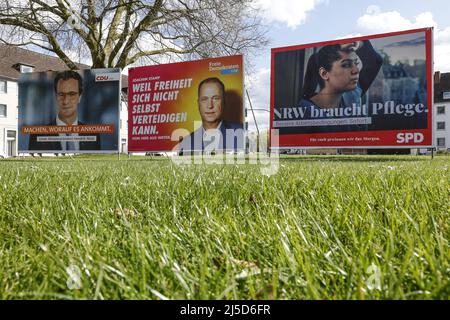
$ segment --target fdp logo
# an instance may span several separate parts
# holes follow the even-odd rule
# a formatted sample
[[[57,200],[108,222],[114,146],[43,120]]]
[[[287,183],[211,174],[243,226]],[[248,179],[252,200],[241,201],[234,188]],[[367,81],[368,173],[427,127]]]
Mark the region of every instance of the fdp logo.
[[[397,136],[397,143],[402,144],[407,144],[412,142],[416,144],[424,141],[424,135],[421,133],[417,133],[408,132],[404,133],[398,133]]]
[[[120,77],[120,74],[118,73],[104,73],[100,74],[97,74],[95,77],[95,82],[99,82],[114,81],[118,81]]]

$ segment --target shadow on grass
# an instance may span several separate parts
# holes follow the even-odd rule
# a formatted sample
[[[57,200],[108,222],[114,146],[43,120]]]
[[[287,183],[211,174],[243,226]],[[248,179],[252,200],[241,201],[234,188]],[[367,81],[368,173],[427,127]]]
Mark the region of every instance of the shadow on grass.
[[[36,156],[16,157],[12,158],[0,159],[0,162],[17,162],[21,163],[30,162],[34,163],[39,162],[67,162],[90,161],[109,161],[113,162],[124,161],[167,161],[171,158],[162,156],[130,156],[129,158],[127,154],[121,154],[120,157],[116,154],[85,154],[83,155],[79,155],[71,156],[67,155],[63,156],[42,156],[44,157]]]
[[[151,162],[160,161],[172,161],[170,156],[157,155],[149,156],[140,155],[116,154],[79,154],[81,155],[49,156],[31,156],[0,159],[0,163],[18,162],[22,163],[31,162],[29,163],[46,162],[78,162],[91,161],[100,162],[109,161],[113,162],[142,161],[147,161]],[[289,162],[320,162],[324,161],[337,162],[407,162],[428,161],[432,160],[431,155],[282,155],[279,156],[280,162],[288,163]],[[450,155],[446,154],[438,154],[433,157],[438,160],[441,159],[449,159]],[[248,154],[244,159],[248,160]],[[187,155],[185,157],[191,157]]]
[[[432,160],[431,156],[398,155],[337,155],[308,155],[290,156],[286,156],[280,155],[280,162],[298,162],[307,161],[316,162],[321,161],[344,162],[391,162],[396,161],[403,162],[407,162],[428,161]]]

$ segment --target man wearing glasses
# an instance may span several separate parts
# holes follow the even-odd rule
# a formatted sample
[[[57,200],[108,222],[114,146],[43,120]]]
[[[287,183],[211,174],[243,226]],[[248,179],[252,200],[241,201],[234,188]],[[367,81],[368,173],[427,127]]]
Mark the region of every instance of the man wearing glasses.
[[[79,73],[71,71],[58,72],[54,80],[54,88],[56,96],[57,106],[57,117],[47,126],[70,126],[83,125],[78,118],[78,106],[81,100],[81,96],[83,89],[82,79]],[[80,134],[76,133],[64,134],[62,133],[57,135],[30,135],[29,151],[40,150],[45,150],[50,151],[55,150],[72,153],[82,150],[101,150],[100,134]],[[42,137],[59,136],[59,141],[39,141],[38,137]],[[89,136],[89,139],[83,139],[82,136]]]
[[[217,78],[207,78],[200,82],[198,89],[198,100],[197,100],[199,111],[202,121],[202,126],[188,136],[184,137],[182,141],[179,145],[179,151],[208,151],[213,152],[218,151],[243,149],[244,132],[242,124],[227,121],[222,118],[225,105],[225,88],[223,82]]]

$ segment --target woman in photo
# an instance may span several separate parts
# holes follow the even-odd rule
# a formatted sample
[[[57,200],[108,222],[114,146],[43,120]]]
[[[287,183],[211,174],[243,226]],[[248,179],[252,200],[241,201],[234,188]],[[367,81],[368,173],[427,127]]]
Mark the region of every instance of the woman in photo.
[[[313,117],[313,113],[319,109],[339,109],[353,106],[360,108],[365,103],[364,98],[367,91],[375,79],[382,65],[382,58],[373,48],[369,40],[342,44],[330,45],[322,47],[319,51],[311,56],[308,62],[303,89],[303,97],[298,106],[306,109],[306,113],[310,118],[325,119],[321,117]],[[308,132],[313,133],[352,131],[368,130],[368,124],[349,124],[349,122],[342,123],[312,125],[306,128]],[[326,117],[326,119],[334,119],[338,118],[347,121],[341,117]]]
[[[333,108],[346,107],[351,106],[354,102],[359,108],[362,104],[362,98],[376,77],[382,65],[382,58],[373,48],[369,40],[340,44],[323,46],[319,51],[311,56],[308,62],[303,89],[303,98],[300,102],[300,106],[314,106],[320,108]],[[315,92],[318,85],[319,91]]]

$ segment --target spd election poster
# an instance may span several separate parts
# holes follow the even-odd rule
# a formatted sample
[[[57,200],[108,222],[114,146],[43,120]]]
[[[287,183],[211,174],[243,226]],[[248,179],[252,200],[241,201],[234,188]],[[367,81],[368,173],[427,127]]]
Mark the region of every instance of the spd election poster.
[[[271,84],[271,129],[279,129],[279,148],[349,147],[374,148],[429,147],[433,145],[432,131],[432,28],[426,28],[310,44],[272,49]]]

